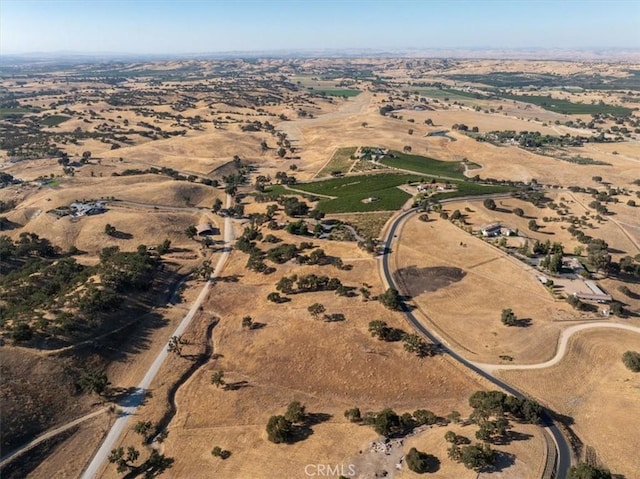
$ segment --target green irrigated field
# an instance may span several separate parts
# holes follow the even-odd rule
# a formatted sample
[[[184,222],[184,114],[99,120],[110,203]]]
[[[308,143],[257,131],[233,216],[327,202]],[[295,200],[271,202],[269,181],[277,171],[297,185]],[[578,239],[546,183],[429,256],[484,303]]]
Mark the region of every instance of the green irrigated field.
[[[382,164],[396,168],[405,169],[434,176],[438,176],[461,179],[465,179],[463,174],[464,168],[463,162],[453,162],[443,161],[419,155],[413,155],[392,151],[393,157],[386,157],[380,161]]]
[[[39,123],[44,126],[56,126],[70,119],[70,117],[61,115],[52,115],[41,119]]]
[[[29,113],[33,113],[36,111],[31,109],[25,108],[0,108],[0,118],[9,117],[7,116],[23,115]]]
[[[429,181],[430,177],[423,177],[407,174],[381,173],[377,174],[340,177],[316,182],[293,185],[293,189],[299,192],[305,192],[311,195],[321,195],[330,196],[335,198],[321,198],[318,204],[318,209],[328,214],[335,213],[341,213],[379,211],[394,211],[399,209],[412,195],[398,188],[400,185],[422,181]],[[513,187],[498,185],[486,185],[470,182],[453,180],[459,189],[455,191],[435,194],[433,198],[440,199],[467,196],[474,196],[515,191]],[[296,191],[286,189],[280,185],[274,185],[269,188],[270,193],[274,194],[295,195]],[[365,201],[373,197],[374,201]]]
[[[566,100],[558,99],[554,99],[547,96],[525,95],[511,95],[505,94],[500,96],[506,99],[529,103],[539,106],[547,110],[564,114],[600,114],[627,115],[631,114],[632,110],[625,107],[605,104],[575,103]]]
[[[455,182],[458,187],[457,191],[438,193],[433,196],[434,199],[440,200],[457,197],[468,196],[475,196],[499,193],[507,193],[515,190],[516,188],[508,186],[498,185],[486,185],[470,182]]]
[[[396,187],[407,182],[419,181],[420,177],[414,175],[385,173],[386,174],[352,176],[332,179],[326,181],[295,185],[296,189],[308,192],[337,197],[333,199],[322,199],[317,207],[325,213],[362,212],[367,211],[392,211],[398,209],[412,196]],[[371,202],[363,202],[369,198],[377,198]]]
[[[309,91],[316,94],[326,96],[347,97],[354,97],[360,94],[362,90],[352,89],[313,89]]]

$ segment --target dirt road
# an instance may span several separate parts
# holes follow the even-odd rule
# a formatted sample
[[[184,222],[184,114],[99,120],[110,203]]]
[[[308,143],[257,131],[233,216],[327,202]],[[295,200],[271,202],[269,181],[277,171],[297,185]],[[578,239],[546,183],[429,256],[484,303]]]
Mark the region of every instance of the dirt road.
[[[130,416],[134,415],[138,408],[143,402],[148,389],[168,355],[168,345],[164,345],[151,366],[132,394],[123,399],[119,404],[121,411],[119,416],[104,440],[99,449],[81,475],[81,479],[91,479],[97,476],[117,441],[125,430]],[[212,284],[211,278],[205,285],[190,309],[174,332],[174,336],[182,335],[193,319],[198,311],[200,306],[207,296]],[[225,220],[224,234],[225,248],[215,268],[212,278],[219,276],[229,256],[233,239],[233,232],[231,220],[228,216]],[[230,208],[232,199],[227,195],[226,206]]]

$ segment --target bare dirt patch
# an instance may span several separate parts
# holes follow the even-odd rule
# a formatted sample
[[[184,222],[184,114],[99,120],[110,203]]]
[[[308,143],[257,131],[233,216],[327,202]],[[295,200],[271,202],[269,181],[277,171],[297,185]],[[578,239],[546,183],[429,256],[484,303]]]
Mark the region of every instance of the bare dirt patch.
[[[442,266],[419,268],[415,266],[410,266],[398,270],[394,272],[394,277],[398,280],[404,283],[407,287],[407,292],[413,297],[425,292],[433,292],[462,280],[466,274],[461,268]]]

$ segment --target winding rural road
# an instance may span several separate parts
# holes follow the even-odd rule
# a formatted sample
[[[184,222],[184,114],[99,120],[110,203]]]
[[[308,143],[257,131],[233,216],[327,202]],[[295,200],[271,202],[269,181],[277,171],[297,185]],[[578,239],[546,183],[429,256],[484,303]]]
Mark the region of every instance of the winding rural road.
[[[69,422],[65,424],[50,430],[39,436],[26,444],[6,455],[0,462],[0,469],[7,465],[12,461],[45,441],[54,437],[88,420],[98,416],[108,411],[108,408],[105,407],[100,409]]]
[[[435,344],[440,346],[441,350],[462,365],[511,395],[521,398],[525,397],[525,395],[488,371],[471,362],[451,348],[444,340],[434,333],[427,329],[408,307],[404,306],[403,311],[408,322],[418,331]],[[542,419],[543,426],[553,440],[557,454],[551,477],[562,479],[566,477],[572,461],[572,453],[569,443],[557,425],[549,415],[545,413]],[[383,281],[390,287],[399,289],[393,277],[389,263],[391,248],[399,230],[408,217],[417,212],[418,208],[412,208],[398,215],[392,222],[389,228],[384,242],[385,252],[381,257],[381,270]],[[464,197],[440,201],[441,204],[468,199]],[[494,198],[499,195],[484,195],[473,199]]]
[[[103,464],[107,459],[119,438],[125,430],[130,416],[134,415],[138,408],[143,402],[150,385],[168,355],[168,344],[162,348],[147,372],[132,394],[129,395],[120,402],[121,410],[120,414],[95,455],[81,475],[81,479],[91,479],[97,476]],[[219,276],[229,256],[233,239],[233,232],[231,218],[225,217],[224,230],[225,249],[218,261],[212,276],[206,283],[190,309],[172,335],[177,336],[182,335],[193,319],[198,311],[200,306],[207,296],[211,287],[213,278]],[[230,207],[232,200],[231,196],[227,194],[226,207]]]
[[[498,370],[521,370],[542,369],[550,367],[560,362],[566,353],[569,340],[574,334],[585,330],[598,328],[621,329],[631,331],[640,334],[640,328],[626,324],[605,322],[594,322],[590,323],[584,323],[570,327],[562,331],[559,339],[556,353],[553,358],[541,363],[524,365],[512,364],[490,364],[473,362],[474,365],[491,374]]]

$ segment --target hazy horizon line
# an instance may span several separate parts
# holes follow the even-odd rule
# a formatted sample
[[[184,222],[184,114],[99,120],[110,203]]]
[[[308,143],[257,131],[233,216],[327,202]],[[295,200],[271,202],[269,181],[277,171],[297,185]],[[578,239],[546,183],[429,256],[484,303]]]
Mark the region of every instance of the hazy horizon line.
[[[258,57],[295,55],[304,57],[315,56],[322,54],[362,57],[371,56],[387,56],[402,58],[403,54],[438,53],[446,53],[448,57],[458,54],[481,53],[492,53],[494,59],[498,52],[506,55],[518,53],[522,54],[559,53],[558,59],[573,53],[582,54],[597,54],[605,52],[616,52],[640,54],[640,47],[629,46],[577,47],[521,47],[471,46],[465,47],[406,47],[372,48],[351,47],[339,48],[293,48],[242,50],[208,51],[194,52],[176,52],[151,53],[123,51],[93,51],[71,50],[33,51],[0,51],[0,57],[20,57],[24,58],[35,57],[44,57],[48,59],[75,57],[115,58],[119,57],[133,58],[182,58],[207,57],[254,56]],[[633,58],[629,60],[640,60],[640,58]]]

